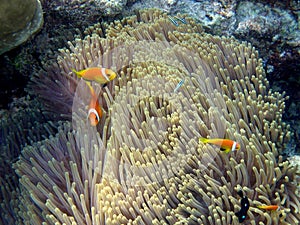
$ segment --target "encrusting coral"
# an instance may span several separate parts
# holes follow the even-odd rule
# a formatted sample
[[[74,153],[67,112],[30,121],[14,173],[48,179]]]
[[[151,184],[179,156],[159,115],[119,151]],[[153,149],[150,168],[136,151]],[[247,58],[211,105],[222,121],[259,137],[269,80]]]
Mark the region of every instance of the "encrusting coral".
[[[31,86],[44,102],[46,110],[70,121],[61,126],[56,136],[24,148],[19,161],[13,166],[20,177],[21,188],[19,199],[21,203],[17,214],[28,224],[136,224],[240,224],[235,214],[241,207],[238,192],[241,188],[251,203],[245,223],[251,224],[298,224],[300,220],[299,187],[296,178],[296,168],[283,159],[280,155],[289,139],[288,127],[281,121],[284,108],[284,97],[268,88],[261,60],[253,47],[230,38],[222,38],[206,34],[191,18],[185,18],[186,22],[175,26],[167,15],[157,10],[145,10],[134,16],[108,24],[98,24],[86,30],[86,37],[70,42],[69,48],[62,49],[57,65],[35,77]],[[80,70],[94,66],[100,66],[117,71],[118,77],[104,88],[92,83],[99,94],[99,100],[105,112],[98,127],[91,127],[86,117],[89,98],[88,87],[72,73],[72,69]],[[198,142],[199,137],[218,137],[232,139],[240,143],[241,150],[226,154],[214,146]],[[280,211],[263,211],[255,206],[271,204],[280,205]],[[175,87],[181,80],[184,84],[175,92]]]

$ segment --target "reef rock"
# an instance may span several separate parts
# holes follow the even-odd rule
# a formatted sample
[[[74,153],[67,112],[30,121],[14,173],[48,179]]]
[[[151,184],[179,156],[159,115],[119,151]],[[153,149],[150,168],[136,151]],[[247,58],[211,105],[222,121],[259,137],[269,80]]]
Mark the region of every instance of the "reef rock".
[[[41,4],[39,0],[2,0],[0,3],[0,54],[4,53],[26,41],[26,40],[40,29],[43,23],[43,16]]]

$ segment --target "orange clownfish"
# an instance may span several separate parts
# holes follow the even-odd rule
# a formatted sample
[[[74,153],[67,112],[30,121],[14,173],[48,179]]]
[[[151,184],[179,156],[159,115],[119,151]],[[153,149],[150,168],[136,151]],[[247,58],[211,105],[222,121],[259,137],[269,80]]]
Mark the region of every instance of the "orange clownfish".
[[[90,81],[94,81],[100,84],[105,84],[112,80],[116,78],[117,75],[113,70],[99,67],[93,67],[78,71],[77,71],[74,69],[71,70],[80,78],[82,77],[85,80]]]
[[[225,152],[228,153],[231,151],[239,150],[240,148],[240,144],[232,140],[228,139],[221,139],[217,138],[213,139],[209,139],[201,137],[198,139],[205,144],[207,143],[216,145],[220,147],[220,150]]]
[[[273,211],[278,210],[281,208],[277,205],[260,205],[256,207],[260,209],[268,210]]]
[[[98,101],[98,99],[93,88],[89,82],[86,82],[89,88],[90,88],[91,96],[91,100],[89,106],[88,117],[92,126],[96,126],[99,122],[101,117],[102,117],[102,110]]]

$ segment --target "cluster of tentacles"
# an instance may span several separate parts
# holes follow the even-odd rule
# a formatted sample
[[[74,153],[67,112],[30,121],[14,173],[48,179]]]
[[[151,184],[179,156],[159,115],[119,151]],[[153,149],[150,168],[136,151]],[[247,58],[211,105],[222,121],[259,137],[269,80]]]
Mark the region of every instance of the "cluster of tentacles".
[[[186,23],[173,24],[165,13],[155,10],[146,10],[128,18],[108,24],[98,24],[87,29],[84,38],[80,37],[69,43],[68,47],[61,50],[57,64],[35,76],[30,89],[43,101],[46,112],[56,115],[58,119],[66,121],[58,129],[56,136],[25,146],[19,159],[13,166],[20,179],[20,187],[15,198],[19,205],[14,207],[18,220],[33,224],[121,224],[240,224],[235,214],[241,207],[238,192],[241,188],[251,203],[245,221],[249,224],[298,224],[300,220],[299,191],[296,180],[296,169],[280,155],[289,139],[288,127],[282,122],[284,99],[282,95],[269,89],[261,61],[256,50],[248,44],[238,42],[234,39],[212,36],[203,32],[193,19],[186,17]],[[92,83],[99,94],[99,101],[105,112],[98,127],[91,127],[86,117],[90,95],[85,82],[72,73],[72,69],[79,70],[95,66],[110,68],[118,72],[118,77],[105,87]],[[225,154],[215,146],[199,142],[199,137],[234,139],[241,144],[241,150]],[[280,211],[264,211],[256,205],[280,205]],[[180,81],[182,86],[176,88]]]

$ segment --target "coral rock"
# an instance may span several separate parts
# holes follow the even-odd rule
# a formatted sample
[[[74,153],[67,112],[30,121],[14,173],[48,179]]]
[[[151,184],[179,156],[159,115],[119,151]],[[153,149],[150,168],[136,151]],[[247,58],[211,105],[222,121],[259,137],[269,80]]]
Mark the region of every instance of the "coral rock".
[[[42,8],[39,0],[4,0],[0,2],[0,54],[1,54],[21,44],[27,40],[30,36],[38,31],[41,27],[43,23],[43,19]]]

